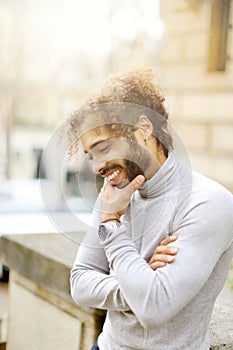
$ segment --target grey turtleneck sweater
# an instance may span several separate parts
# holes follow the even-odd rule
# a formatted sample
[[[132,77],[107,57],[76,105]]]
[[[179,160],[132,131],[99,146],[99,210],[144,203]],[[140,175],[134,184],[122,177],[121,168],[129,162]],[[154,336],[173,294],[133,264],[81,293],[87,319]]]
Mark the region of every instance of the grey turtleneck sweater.
[[[133,194],[129,207],[123,218],[124,225],[120,227],[103,243],[99,242],[97,230],[99,223],[98,214],[94,220],[94,225],[89,231],[79,249],[71,274],[71,293],[76,303],[82,307],[91,307],[108,310],[103,330],[98,339],[100,350],[131,350],[135,349],[146,350],[208,350],[210,345],[208,330],[214,302],[224,285],[233,253],[233,195],[219,184],[193,171],[184,165],[172,151],[167,160],[155,175],[143,185],[141,189]],[[174,245],[178,247],[179,251],[174,262],[154,271],[148,266],[148,262],[157,245],[169,234],[176,234],[178,238]]]

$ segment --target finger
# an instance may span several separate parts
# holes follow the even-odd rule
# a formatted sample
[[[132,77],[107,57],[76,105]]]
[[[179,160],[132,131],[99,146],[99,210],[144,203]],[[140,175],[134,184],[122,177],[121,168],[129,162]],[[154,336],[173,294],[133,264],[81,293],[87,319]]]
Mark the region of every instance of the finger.
[[[129,185],[130,187],[131,185],[132,192],[133,192],[140,188],[144,182],[145,181],[145,177],[143,175],[139,175],[134,179],[133,179]]]
[[[175,236],[171,235],[173,236],[168,236],[159,244],[162,245],[166,245],[173,242],[177,240],[178,237],[174,235]]]
[[[175,256],[171,255],[163,254],[157,254],[153,255],[149,262],[149,264],[153,263],[157,261],[167,263],[173,262],[175,260]]]
[[[175,260],[175,256],[174,255],[160,254],[154,254],[151,258],[148,264],[151,264],[156,262],[157,261],[168,263],[173,262]]]
[[[154,270],[155,270],[162,267],[166,266],[167,264],[163,262],[158,261],[156,262],[155,262],[151,264],[149,264],[150,267]]]
[[[158,246],[155,251],[155,254],[161,254],[176,255],[178,251],[178,248],[171,246]]]
[[[107,179],[104,179],[104,181],[103,185],[101,189],[101,192],[105,191],[108,186],[108,182],[106,181],[105,180]]]
[[[107,182],[105,183],[104,183],[101,189],[101,199],[105,201],[110,202],[116,201],[117,200],[119,195],[117,193],[116,187],[115,187],[111,185]]]

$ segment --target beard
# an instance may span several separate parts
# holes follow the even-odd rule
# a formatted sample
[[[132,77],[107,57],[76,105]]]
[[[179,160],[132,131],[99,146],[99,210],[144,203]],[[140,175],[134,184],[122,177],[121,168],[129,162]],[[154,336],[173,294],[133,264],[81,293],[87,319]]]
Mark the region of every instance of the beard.
[[[133,141],[133,145],[131,141],[130,146],[129,156],[124,159],[125,166],[128,178],[130,182],[137,176],[142,174],[145,178],[145,172],[149,165],[151,161],[151,158],[148,151],[141,146],[134,142]]]
[[[133,179],[139,175],[143,175],[146,179],[145,173],[147,169],[152,161],[152,157],[149,151],[140,145],[139,145],[137,141],[131,140],[127,140],[127,151],[123,157],[118,159],[116,158],[113,160],[109,160],[109,166],[105,167],[101,172],[100,175],[104,177],[108,172],[115,170],[118,168],[123,170],[125,173],[125,177],[121,179],[121,181],[115,185],[112,185],[119,188],[123,188],[129,184]]]

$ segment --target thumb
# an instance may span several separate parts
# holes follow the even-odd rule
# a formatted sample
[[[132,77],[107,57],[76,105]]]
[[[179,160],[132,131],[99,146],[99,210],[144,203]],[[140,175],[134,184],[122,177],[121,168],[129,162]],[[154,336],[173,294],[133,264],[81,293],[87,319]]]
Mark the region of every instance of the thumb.
[[[133,192],[140,188],[144,182],[145,181],[145,177],[142,175],[138,175],[136,178],[131,181],[131,185]]]

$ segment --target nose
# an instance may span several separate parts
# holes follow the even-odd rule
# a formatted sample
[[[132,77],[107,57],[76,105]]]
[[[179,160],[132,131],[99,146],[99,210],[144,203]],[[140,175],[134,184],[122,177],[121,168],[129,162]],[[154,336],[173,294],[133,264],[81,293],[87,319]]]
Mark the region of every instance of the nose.
[[[104,160],[95,160],[97,159],[93,160],[92,167],[92,171],[97,174],[101,173],[101,172],[104,168],[106,164],[106,161]]]

